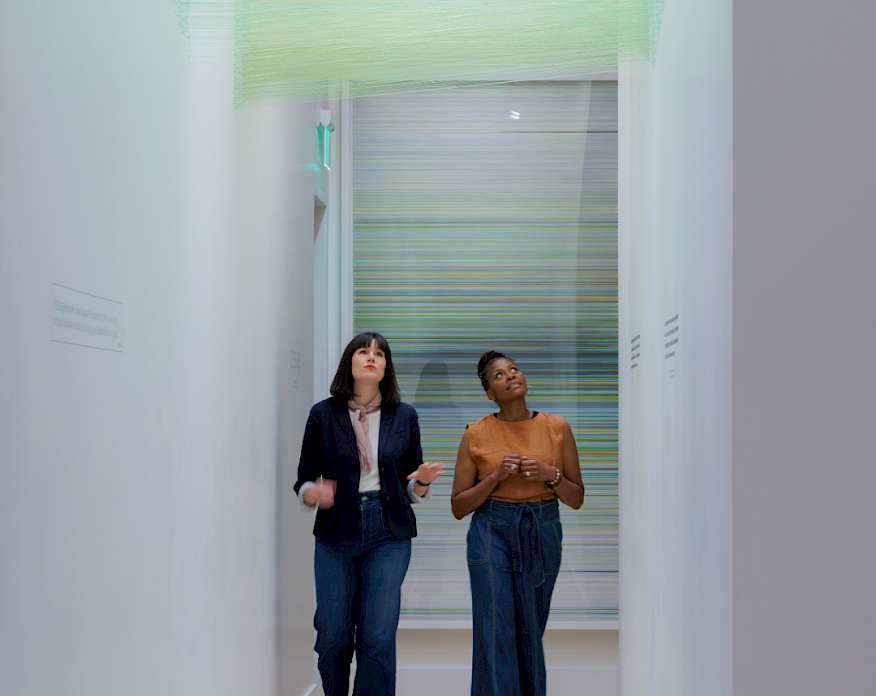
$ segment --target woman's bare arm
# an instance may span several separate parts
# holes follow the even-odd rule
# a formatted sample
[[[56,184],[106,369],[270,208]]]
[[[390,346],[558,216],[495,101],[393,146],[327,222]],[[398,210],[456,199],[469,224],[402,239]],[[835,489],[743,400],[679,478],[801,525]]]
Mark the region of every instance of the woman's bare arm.
[[[463,435],[458,452],[451,497],[452,512],[455,518],[461,519],[482,505],[499,483],[507,477],[508,473],[504,467],[500,466],[490,475],[481,481],[477,481],[477,468],[469,453],[468,430]]]
[[[571,429],[567,422],[562,445],[562,455],[561,471],[562,475],[558,484],[553,489],[561,501],[574,509],[579,509],[583,503],[585,488],[581,475],[577,447]]]

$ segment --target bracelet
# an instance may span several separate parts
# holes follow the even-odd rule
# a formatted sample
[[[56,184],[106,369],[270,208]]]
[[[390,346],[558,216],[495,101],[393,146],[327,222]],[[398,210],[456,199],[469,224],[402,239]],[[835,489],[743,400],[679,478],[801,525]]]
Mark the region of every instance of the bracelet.
[[[415,479],[415,483],[420,486],[425,487],[429,487],[431,484],[431,482],[427,483],[424,483],[420,481],[417,479]]]
[[[558,485],[562,477],[562,471],[557,467],[555,467],[556,473],[552,481],[545,481],[545,485],[550,488],[554,488],[557,484]]]

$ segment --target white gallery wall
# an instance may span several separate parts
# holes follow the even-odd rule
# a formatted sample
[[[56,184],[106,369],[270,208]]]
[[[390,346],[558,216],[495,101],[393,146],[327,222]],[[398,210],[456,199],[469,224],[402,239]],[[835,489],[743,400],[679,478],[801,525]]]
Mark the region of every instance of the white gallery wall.
[[[620,74],[621,170],[621,674],[622,694],[858,695],[876,690],[876,607],[872,595],[876,574],[872,537],[876,514],[870,500],[876,481],[872,450],[874,371],[866,353],[876,338],[871,299],[876,295],[872,202],[876,148],[876,103],[872,91],[870,31],[876,17],[872,4],[760,3],[741,0],[721,3],[666,2],[655,62],[625,67]]]
[[[175,3],[1,4],[0,23],[0,290],[4,321],[0,344],[0,689],[5,696],[63,694],[274,695],[279,677],[283,692],[297,696],[312,682],[310,523],[282,493],[297,462],[298,440],[311,399],[311,257],[313,230],[312,105],[268,104],[234,107],[230,50],[220,42],[203,51],[183,36]]]
[[[667,0],[654,62],[623,65],[619,77],[620,460],[621,694],[627,696],[727,696],[732,693],[731,534],[731,238],[732,233],[731,1]]]
[[[275,505],[276,551],[275,563],[278,679],[278,693],[287,696],[306,694],[315,681],[312,618],[314,607],[312,558],[313,553],[312,514],[302,509],[292,489],[296,479],[301,437],[313,398],[313,280],[314,175],[310,169],[315,152],[316,110],[313,104],[258,103],[238,111],[238,167],[244,178],[238,182],[241,203],[238,236],[242,243],[237,262],[242,282],[251,288],[250,300],[243,313],[253,315],[248,322],[242,317],[234,330],[244,345],[241,352],[263,374],[259,385],[247,385],[245,372],[237,382],[237,388],[249,392],[250,398],[240,405],[258,424],[266,438],[252,454],[260,460],[264,457],[274,467],[269,492]]]
[[[811,2],[737,0],[734,4],[734,296],[733,313],[734,437],[733,495],[734,671],[738,696],[772,694],[861,696],[876,693],[876,546],[872,537],[876,526],[874,446],[876,371],[870,354],[876,342],[876,242],[873,205],[876,176],[876,97],[873,90],[872,26],[876,25],[876,6],[860,0],[827,5]]]

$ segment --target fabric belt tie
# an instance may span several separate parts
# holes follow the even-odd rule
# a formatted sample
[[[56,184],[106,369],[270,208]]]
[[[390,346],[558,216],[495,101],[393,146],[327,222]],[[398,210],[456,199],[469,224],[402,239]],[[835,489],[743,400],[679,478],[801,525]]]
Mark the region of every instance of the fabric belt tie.
[[[540,587],[545,581],[545,575],[540,532],[539,515],[534,507],[521,503],[514,512],[514,526],[512,538],[512,562],[514,572],[521,573],[525,584],[534,587]]]

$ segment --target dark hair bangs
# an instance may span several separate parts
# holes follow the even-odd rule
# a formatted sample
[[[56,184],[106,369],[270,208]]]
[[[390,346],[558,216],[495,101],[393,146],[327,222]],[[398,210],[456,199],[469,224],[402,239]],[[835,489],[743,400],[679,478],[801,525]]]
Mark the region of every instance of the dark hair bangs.
[[[331,395],[349,400],[354,397],[354,381],[352,371],[352,358],[355,352],[363,347],[367,347],[374,343],[384,354],[386,361],[384,376],[379,385],[383,405],[393,405],[400,402],[400,393],[389,344],[384,336],[376,332],[362,332],[353,338],[347,345],[342,355],[334,378],[330,387]]]

